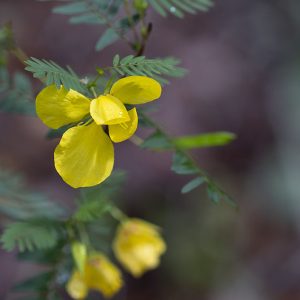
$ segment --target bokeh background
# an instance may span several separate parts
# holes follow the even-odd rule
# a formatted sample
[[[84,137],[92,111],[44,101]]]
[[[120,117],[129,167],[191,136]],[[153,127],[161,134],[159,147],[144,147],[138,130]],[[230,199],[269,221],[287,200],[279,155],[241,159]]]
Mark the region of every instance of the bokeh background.
[[[187,196],[180,195],[180,188],[188,180],[177,176],[170,171],[171,158],[169,154],[144,151],[127,142],[116,147],[116,166],[128,171],[128,179],[120,203],[129,215],[142,217],[162,226],[169,252],[163,257],[160,268],[147,274],[138,281],[129,276],[121,299],[140,300],[160,299],[165,300],[300,300],[300,125],[300,0],[217,0],[214,8],[209,13],[187,16],[183,21],[173,17],[164,19],[154,13],[148,15],[155,25],[145,54],[150,57],[173,55],[180,58],[184,67],[190,71],[184,79],[174,80],[166,88],[153,116],[170,134],[175,135],[224,130],[236,133],[239,138],[228,146],[197,151],[193,153],[198,161],[239,204],[238,212],[227,205],[215,205],[209,202],[204,192],[195,191]],[[64,16],[51,14],[51,8],[57,3],[28,0],[0,0],[0,24],[11,19],[18,43],[29,56],[52,59],[62,65],[70,65],[80,74],[92,73],[95,66],[109,65],[114,54],[127,55],[131,51],[121,42],[99,53],[93,50],[101,29],[91,26],[70,26]],[[0,114],[0,165],[25,173],[29,187],[48,193],[52,199],[71,207],[76,192],[64,184],[54,170],[52,156],[57,140],[50,141],[43,138],[48,130],[38,119]],[[35,272],[35,266],[17,262],[13,254],[1,251],[0,256],[0,299],[9,300],[16,299],[8,290],[15,282]],[[11,60],[11,69],[23,68],[17,61]],[[36,92],[41,86],[36,81]]]

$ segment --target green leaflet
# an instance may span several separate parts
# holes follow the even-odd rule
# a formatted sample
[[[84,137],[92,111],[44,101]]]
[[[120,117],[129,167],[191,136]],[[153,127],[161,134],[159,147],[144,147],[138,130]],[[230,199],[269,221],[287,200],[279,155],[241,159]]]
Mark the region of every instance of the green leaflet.
[[[25,186],[23,180],[22,176],[7,170],[0,170],[0,196],[1,200],[0,211],[9,217],[15,219],[20,220],[24,220],[32,218],[37,216],[41,217],[50,218],[54,219],[63,215],[64,211],[63,207],[57,205],[54,201],[50,201],[44,194],[29,191]]]
[[[66,4],[54,7],[52,11],[55,13],[70,16],[70,21],[72,24],[72,19],[76,18],[80,19],[81,18],[85,21],[82,23],[90,23],[85,20],[83,16],[90,17],[92,21],[91,24],[95,23],[95,19],[97,19],[99,24],[103,24],[107,23],[108,19],[110,19],[115,16],[118,12],[120,8],[123,3],[123,0],[116,0],[112,1],[102,0],[86,0],[84,1],[80,1]]]
[[[111,28],[108,28],[103,34],[97,42],[95,47],[96,51],[99,51],[105,48],[115,42],[119,39],[119,36],[117,32]]]
[[[198,11],[202,11],[204,12],[210,9],[213,5],[213,1],[209,0],[147,0],[148,4],[152,6],[155,11],[161,15],[161,16],[166,17],[167,17],[169,13],[179,18],[183,18],[185,15],[185,13],[194,14],[198,12]]]
[[[33,76],[42,80],[46,85],[50,85],[55,84],[58,89],[62,84],[67,89],[73,89],[82,92],[86,90],[85,86],[81,82],[78,76],[68,65],[66,69],[64,69],[54,62],[50,60],[48,61],[44,59],[40,60],[32,57],[28,60],[24,62],[27,64],[26,70],[33,73]]]
[[[200,148],[218,146],[222,146],[227,144],[234,140],[236,137],[236,135],[232,133],[226,132],[215,132],[213,133],[207,133],[203,134],[186,136],[180,137],[173,139],[173,141],[176,145],[182,149],[187,149]]]
[[[69,22],[72,24],[90,24],[103,25],[107,27],[107,28],[101,36],[96,44],[95,49],[99,51],[114,43],[121,37],[126,34],[129,28],[134,25],[139,21],[140,17],[138,14],[134,15],[130,18],[126,17],[122,19],[118,20],[115,18],[124,2],[123,0],[105,1],[107,0],[87,0],[85,1],[80,1],[54,7],[53,11],[54,13],[63,14],[69,16]]]
[[[58,241],[60,237],[60,232],[61,228],[58,222],[45,219],[29,219],[25,221],[12,223],[7,226],[1,238],[1,242],[4,249],[8,251],[12,251],[16,247],[22,252],[26,250],[30,251],[34,251],[36,249],[45,249],[50,248],[55,246]]]
[[[148,59],[144,56],[140,56],[136,57],[132,55],[127,56],[121,59],[117,54],[113,60],[113,67],[109,68],[114,70],[122,76],[129,75],[138,75],[151,77],[157,80],[163,84],[170,83],[163,76],[171,77],[175,77],[179,78],[185,76],[188,70],[177,66],[180,64],[180,60],[172,57]]]
[[[89,222],[94,221],[101,218],[105,213],[109,211],[110,207],[111,207],[110,200],[116,199],[120,189],[124,182],[126,177],[125,172],[119,171],[114,171],[110,177],[106,181],[99,185],[94,187],[88,188],[82,188],[78,202],[78,207],[73,216],[75,220],[83,222]]]
[[[20,72],[16,72],[11,80],[9,77],[7,70],[3,67],[4,68],[0,68],[0,111],[10,113],[22,114],[31,116],[35,115],[35,109],[34,104],[32,100],[33,96],[31,83],[27,76]],[[13,83],[10,82],[13,81]]]
[[[60,259],[61,249],[64,245],[60,240],[57,245],[55,247],[47,249],[43,249],[35,250],[34,252],[26,251],[18,253],[18,260],[37,263],[39,264],[52,265],[56,264],[59,260]],[[64,243],[66,242],[65,240]]]
[[[74,212],[73,218],[74,220],[82,222],[90,222],[94,220],[99,219],[103,214],[107,212],[110,206],[109,202],[103,199],[99,198],[95,199],[94,197],[93,199],[89,199],[88,201],[81,202],[79,207],[75,213]]]
[[[189,182],[184,186],[182,187],[181,192],[181,193],[186,194],[184,193],[188,193],[190,192],[205,182],[205,179],[202,177],[197,177],[195,178]]]
[[[126,34],[128,30],[140,20],[140,16],[136,14],[131,17],[132,18],[127,18],[127,17],[116,22],[111,26],[107,29],[105,31],[99,39],[95,47],[96,50],[99,51],[114,43],[124,35]]]
[[[146,139],[144,141],[141,145],[142,148],[154,149],[157,150],[168,149],[172,149],[173,147],[173,145],[168,140],[165,135],[164,135],[159,131],[157,130]]]
[[[177,151],[177,152],[174,153],[172,163],[171,170],[175,172],[177,174],[184,175],[193,174],[197,174],[199,171],[199,169],[193,164],[191,162],[183,153]]]

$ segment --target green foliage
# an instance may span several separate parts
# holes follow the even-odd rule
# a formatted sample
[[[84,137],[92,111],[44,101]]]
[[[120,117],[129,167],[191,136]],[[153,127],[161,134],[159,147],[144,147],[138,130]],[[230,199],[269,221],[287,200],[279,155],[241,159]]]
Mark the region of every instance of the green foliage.
[[[5,112],[22,114],[29,115],[34,115],[35,113],[34,103],[32,101],[32,88],[30,80],[23,73],[17,72],[14,75],[11,79],[5,67],[0,68],[0,111]]]
[[[89,222],[99,218],[106,212],[107,212],[110,206],[108,202],[103,199],[102,199],[93,198],[88,200],[81,203],[77,211],[73,214],[73,219],[80,222]]]
[[[84,85],[80,81],[78,76],[68,65],[66,70],[64,69],[54,62],[50,60],[48,61],[44,59],[41,60],[36,58],[31,57],[30,59],[25,62],[28,66],[24,69],[33,73],[33,77],[41,79],[46,85],[50,85],[55,84],[58,89],[62,84],[67,89],[73,89],[79,91],[84,91],[85,89]]]
[[[22,176],[16,174],[10,171],[4,170],[0,170],[0,211],[9,217],[15,219],[20,220],[29,219],[37,216],[41,218],[43,217],[48,218],[55,218],[60,217],[63,213],[63,208],[58,206],[52,199],[52,201],[48,200],[46,196],[40,193],[34,192],[29,191],[25,188]]]
[[[55,288],[57,276],[56,271],[53,267],[52,270],[38,274],[14,286],[13,289],[16,292],[22,292],[22,294],[29,295],[21,298],[17,298],[20,300],[63,300],[56,290]]]
[[[75,125],[75,124],[72,123],[72,124],[65,125],[57,129],[49,129],[49,131],[48,131],[46,136],[49,140],[50,139],[60,138],[64,133],[66,131]]]
[[[57,263],[60,259],[61,249],[63,248],[64,244],[63,242],[59,241],[55,247],[44,249],[39,249],[34,251],[34,252],[30,251],[26,251],[18,253],[18,259],[22,261],[32,262],[40,264],[49,265],[53,265]]]
[[[61,228],[57,222],[52,220],[42,219],[30,219],[20,222],[12,223],[6,227],[3,234],[1,238],[1,242],[5,250],[10,251],[17,247],[21,252],[26,250],[30,251],[34,251],[36,249],[44,249],[54,247],[60,238],[60,234]]]
[[[161,130],[157,130],[146,139],[145,139],[141,146],[143,148],[154,149],[152,150],[174,149],[179,148],[185,150],[197,148],[201,148],[217,146],[223,146],[229,143],[235,139],[235,135],[231,133],[225,132],[208,133],[196,135],[178,137],[178,138],[169,139],[165,136]]]
[[[111,1],[103,0],[78,0],[73,2],[69,1],[70,3],[54,7],[52,11],[57,14],[61,14],[70,16],[69,21],[70,23],[75,24],[85,23],[86,24],[105,24],[111,20],[112,18],[116,16],[120,8],[124,1],[122,0],[115,0]]]
[[[173,156],[172,164],[171,169],[173,171],[177,174],[181,175],[196,174],[198,173],[198,169],[188,157],[182,152],[176,151]]]
[[[12,28],[10,23],[7,23],[0,28],[0,67],[3,66],[5,66],[7,63],[7,52],[15,48],[15,44],[13,36]]]
[[[159,130],[157,130],[147,138],[144,141],[141,145],[142,148],[146,148],[156,150],[161,150],[172,149],[173,147],[173,146],[163,133]]]
[[[47,290],[47,286],[49,281],[52,279],[53,275],[54,275],[52,271],[48,272],[46,272],[35,276],[30,278],[25,281],[18,284],[14,287],[14,291],[37,291],[42,292],[46,290]]]
[[[121,59],[119,55],[116,55],[113,60],[113,65],[112,69],[119,73],[121,76],[132,75],[137,75],[148,76],[156,79],[165,85],[168,81],[162,76],[173,77],[181,77],[185,76],[187,72],[186,69],[177,66],[180,64],[180,60],[172,57],[151,59],[148,59],[144,56],[140,56],[136,57],[132,55],[127,56]]]
[[[206,185],[207,194],[210,200],[214,202],[214,203],[218,203],[222,200],[226,201],[232,206],[236,207],[236,203],[210,178],[204,173],[184,151],[179,150],[174,153],[173,158],[171,169],[173,171],[177,174],[182,175],[199,175],[193,179],[184,186],[180,191],[185,194],[190,192],[199,186],[205,183]]]
[[[222,199],[228,202],[234,206],[236,206],[233,200],[221,189],[215,183],[212,179],[208,177],[202,169],[196,164],[183,147],[179,147],[175,139],[170,137],[149,117],[143,111],[139,110],[139,115],[143,122],[146,126],[155,129],[154,133],[144,141],[141,145],[142,148],[147,148],[153,150],[170,150],[174,151],[171,168],[172,171],[180,175],[198,175],[184,186],[181,191],[183,193],[187,193],[204,183],[207,185],[207,194],[212,201],[216,203],[218,198],[219,202]],[[223,137],[222,133],[218,139],[203,139],[201,142],[208,144],[207,140],[212,143],[217,141],[218,143],[225,142],[225,140],[229,140],[229,137],[226,133]],[[195,144],[199,145],[199,140],[187,137],[188,144],[184,136],[183,139],[183,145],[189,144],[188,148],[193,148]],[[191,140],[193,144],[193,147],[191,147]]]
[[[68,242],[64,237],[55,246],[55,247],[44,249],[35,250],[34,252],[27,251],[18,253],[18,259],[23,261],[32,262],[39,264],[42,264],[47,267],[47,272],[43,271],[39,274],[28,279],[18,284],[14,287],[14,291],[19,292],[25,293],[24,298],[18,299],[21,300],[57,300],[62,299],[57,293],[56,289],[54,289],[55,286],[62,283],[60,276],[69,270],[69,257],[65,255],[67,254],[65,247]],[[27,296],[25,295],[30,294]]]
[[[104,31],[104,32],[97,42],[95,47],[97,51],[99,51],[109,46],[115,42],[119,40],[120,37],[125,36],[125,35],[130,28],[136,24],[140,20],[139,15],[134,15],[130,18],[124,18],[117,22],[115,24],[113,27],[110,27]]]
[[[185,13],[195,14],[199,11],[206,11],[210,9],[213,5],[213,2],[210,0],[147,0],[148,3],[152,6],[154,10],[162,16],[165,17],[170,13],[177,17],[182,18],[184,17]]]
[[[116,199],[118,193],[125,180],[125,173],[121,171],[114,171],[110,177],[104,182],[100,185],[90,188],[81,189],[81,194],[78,203],[78,207],[73,215],[73,219],[77,221],[84,222],[90,222],[99,219],[103,216],[103,214],[109,211],[111,205],[109,200]]]
[[[181,192],[181,193],[186,194],[184,193],[188,193],[190,192],[199,186],[206,181],[204,179],[203,177],[197,177],[195,178],[189,182],[184,186],[182,187]]]
[[[53,12],[70,16],[69,21],[72,24],[82,24],[103,25],[107,28],[100,37],[95,47],[97,51],[99,51],[112,44],[121,38],[126,39],[125,36],[130,28],[139,22],[140,18],[138,14],[122,18],[123,19],[116,18],[120,9],[124,2],[124,0],[115,0],[111,1],[103,0],[78,0],[78,1],[54,7]]]
[[[236,138],[235,134],[227,132],[215,132],[213,133],[208,133],[196,135],[186,136],[180,137],[173,139],[174,142],[179,148],[184,149],[202,148],[206,147],[223,146],[229,143],[235,139]]]

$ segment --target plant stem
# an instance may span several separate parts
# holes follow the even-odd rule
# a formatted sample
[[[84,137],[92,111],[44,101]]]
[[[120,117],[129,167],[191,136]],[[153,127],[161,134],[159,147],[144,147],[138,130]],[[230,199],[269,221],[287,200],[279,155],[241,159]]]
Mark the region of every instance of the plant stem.
[[[111,206],[109,210],[110,213],[113,218],[122,223],[123,222],[127,220],[128,218],[128,216],[123,213],[120,209],[115,206]]]

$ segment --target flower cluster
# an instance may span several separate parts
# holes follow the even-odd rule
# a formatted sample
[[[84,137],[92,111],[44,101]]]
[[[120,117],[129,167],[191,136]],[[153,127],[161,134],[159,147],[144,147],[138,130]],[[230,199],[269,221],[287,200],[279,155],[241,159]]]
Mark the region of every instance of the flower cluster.
[[[113,249],[116,257],[119,261],[133,276],[138,277],[148,270],[153,269],[158,266],[160,260],[160,256],[166,251],[166,246],[160,235],[158,228],[154,225],[139,219],[128,219],[119,225],[115,239],[113,243]],[[74,247],[73,256],[77,266],[74,270],[67,284],[67,291],[72,298],[78,300],[85,299],[90,289],[100,291],[107,299],[117,293],[122,286],[122,276],[120,271],[103,253],[99,252],[86,253],[85,245],[76,243]]]
[[[74,90],[66,90],[63,86],[58,90],[54,84],[43,89],[38,95],[36,99],[36,112],[40,119],[50,128],[57,129],[66,125],[75,124],[64,133],[59,144],[56,148],[54,154],[55,167],[57,171],[66,183],[75,188],[93,186],[98,184],[105,180],[111,173],[114,165],[114,150],[112,142],[118,143],[129,139],[136,131],[138,124],[138,117],[136,107],[128,111],[124,104],[136,105],[149,102],[159,98],[161,94],[161,87],[159,83],[153,79],[143,76],[129,76],[116,81],[108,94],[98,96],[94,99],[90,99]],[[86,122],[79,122],[86,119]],[[108,134],[105,131],[107,128]]]

